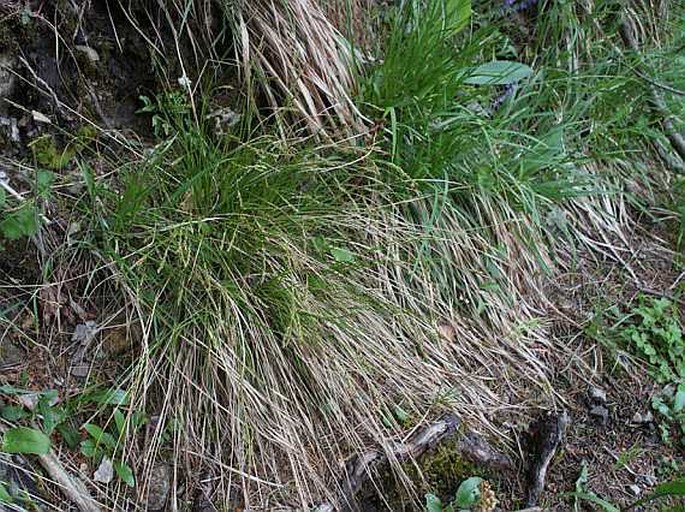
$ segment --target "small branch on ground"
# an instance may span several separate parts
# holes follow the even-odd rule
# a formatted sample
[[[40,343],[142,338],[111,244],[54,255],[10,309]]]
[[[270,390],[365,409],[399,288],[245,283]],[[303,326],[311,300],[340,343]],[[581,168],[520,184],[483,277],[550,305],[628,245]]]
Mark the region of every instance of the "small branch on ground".
[[[102,510],[95,499],[90,494],[86,488],[84,483],[77,477],[71,476],[64,468],[52,451],[47,454],[38,456],[40,463],[49,475],[60,487],[69,500],[73,502],[81,512],[99,512]]]
[[[55,455],[52,449],[46,454],[38,454],[37,457],[41,465],[45,470],[49,476],[59,487],[70,501],[76,505],[80,512],[101,512],[102,509],[95,499],[91,496],[84,483],[80,478],[70,475]],[[0,434],[5,434],[6,430],[3,425],[0,425]]]

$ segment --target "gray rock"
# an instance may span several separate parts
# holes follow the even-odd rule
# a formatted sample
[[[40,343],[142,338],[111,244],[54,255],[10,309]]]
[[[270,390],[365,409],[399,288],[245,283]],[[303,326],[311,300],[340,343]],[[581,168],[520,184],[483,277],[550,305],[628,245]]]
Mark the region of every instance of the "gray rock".
[[[147,510],[154,511],[166,510],[165,506],[168,499],[171,486],[171,470],[169,466],[165,464],[158,464],[153,467],[150,476],[147,498]]]
[[[589,387],[588,395],[591,401],[596,405],[601,405],[606,404],[607,398],[607,392],[603,389],[595,386]]]
[[[659,483],[659,479],[653,475],[645,474],[647,475],[641,475],[638,480],[644,485],[648,487],[652,487],[658,484]]]
[[[607,408],[601,405],[598,405],[591,408],[589,414],[593,417],[597,418],[601,421],[602,425],[607,425],[609,417],[609,412]]]
[[[90,62],[98,62],[100,59],[99,55],[96,50],[88,46],[84,45],[76,45],[75,48],[86,56]]]
[[[21,368],[26,362],[26,352],[19,346],[7,339],[0,343],[0,371],[8,371]]]
[[[628,489],[632,495],[636,497],[640,496],[641,492],[642,492],[641,488],[637,485],[636,484],[632,484],[627,486]]]

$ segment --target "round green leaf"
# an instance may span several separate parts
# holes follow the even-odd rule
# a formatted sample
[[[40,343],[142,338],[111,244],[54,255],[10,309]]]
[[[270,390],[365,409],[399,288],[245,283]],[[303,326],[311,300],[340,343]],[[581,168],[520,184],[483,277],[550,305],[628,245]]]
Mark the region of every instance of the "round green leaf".
[[[441,501],[436,495],[432,494],[425,494],[426,506],[426,512],[443,512],[443,509]]]
[[[468,508],[477,503],[480,497],[480,489],[479,487],[483,479],[479,477],[470,477],[462,482],[457,491],[454,502],[457,507],[464,508]]]

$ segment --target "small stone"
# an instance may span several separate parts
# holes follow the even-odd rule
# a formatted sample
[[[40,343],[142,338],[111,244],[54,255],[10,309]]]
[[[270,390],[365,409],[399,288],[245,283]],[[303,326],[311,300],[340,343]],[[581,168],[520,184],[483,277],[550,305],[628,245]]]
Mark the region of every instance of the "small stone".
[[[641,475],[640,480],[644,485],[648,487],[652,487],[658,484],[659,483],[659,479],[653,475],[645,474],[647,475]]]
[[[84,45],[75,45],[75,49],[83,53],[87,57],[90,62],[98,62],[100,59],[99,55],[96,50],[88,46]]]
[[[147,504],[147,510],[154,511],[166,510],[165,507],[171,486],[170,478],[171,476],[171,471],[169,466],[165,464],[158,464],[153,467],[151,474],[148,487]]]
[[[17,119],[16,118],[0,116],[0,130],[6,133],[9,140],[16,143],[21,141],[20,134],[18,127]]]
[[[630,484],[632,485],[628,485],[628,489],[633,495],[633,496],[637,497],[641,494],[642,490],[641,489],[638,485],[634,484]]]
[[[83,379],[89,375],[90,369],[90,364],[86,362],[80,362],[72,365],[70,369],[70,372],[72,376]]]
[[[448,342],[453,342],[456,338],[456,331],[452,325],[448,323],[443,323],[438,326],[438,333],[442,339]]]
[[[93,475],[94,481],[107,484],[113,480],[114,475],[114,471],[112,461],[107,457],[103,457],[101,462],[98,468]]]
[[[41,112],[35,110],[31,110],[33,120],[38,123],[49,124],[53,123],[52,122],[49,117],[44,114]]]
[[[593,386],[588,390],[588,395],[591,401],[592,401],[596,404],[605,404],[607,400],[607,394],[604,389],[597,387]]]
[[[24,393],[17,395],[16,399],[22,406],[32,411],[35,410],[41,397],[40,393],[34,392],[30,392],[28,393]]]
[[[589,414],[594,417],[600,419],[602,424],[605,425],[608,423],[609,413],[608,409],[605,406],[598,405],[591,408]]]
[[[633,415],[631,419],[631,423],[637,425],[644,425],[652,423],[654,420],[651,410],[644,414],[637,412]]]

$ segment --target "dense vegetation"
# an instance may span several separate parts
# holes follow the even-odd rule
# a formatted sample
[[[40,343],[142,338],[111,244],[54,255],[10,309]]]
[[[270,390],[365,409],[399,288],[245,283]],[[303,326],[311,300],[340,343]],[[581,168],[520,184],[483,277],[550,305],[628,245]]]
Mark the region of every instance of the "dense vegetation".
[[[25,179],[0,176],[0,239],[8,262],[24,250],[35,251],[40,266],[30,291],[7,279],[7,306],[17,302],[9,290],[21,288],[20,310],[36,313],[26,326],[18,325],[12,308],[0,311],[5,332],[33,329],[54,354],[121,336],[125,347],[105,350],[116,362],[116,371],[94,370],[73,392],[48,385],[27,406],[28,378],[3,385],[4,451],[41,454],[56,446],[79,453],[96,469],[108,460],[118,478],[98,499],[121,511],[143,502],[161,463],[174,466],[173,488],[181,509],[209,479],[216,504],[274,510],[280,501],[306,507],[342,499],[342,462],[374,445],[391,454],[392,444],[426,421],[451,410],[506,450],[513,447],[502,425],[554,403],[559,364],[577,348],[553,333],[554,300],[548,285],[573,266],[584,250],[624,261],[626,233],[637,219],[659,212],[676,235],[669,240],[671,250],[682,251],[685,217],[680,144],[685,126],[685,11],[666,2],[405,0],[392,6],[340,1],[322,10],[305,0],[284,2],[217,2],[205,26],[203,6],[161,2],[144,8],[164,21],[156,34],[143,18],[127,18],[148,45],[157,86],[141,95],[138,114],[148,126],[143,136],[111,129],[85,111],[78,121],[33,138],[24,157],[6,156]],[[662,300],[597,315],[587,333],[611,354],[625,351],[655,367],[651,374],[662,389],[652,400],[669,443],[681,444],[685,386],[680,286]],[[391,471],[413,492],[407,468],[389,455]],[[14,18],[27,27],[42,21],[28,6]],[[61,282],[86,313],[57,300]],[[54,301],[76,312],[62,321]],[[0,484],[0,502],[14,500]],[[20,264],[8,265],[2,273],[18,272]]]

